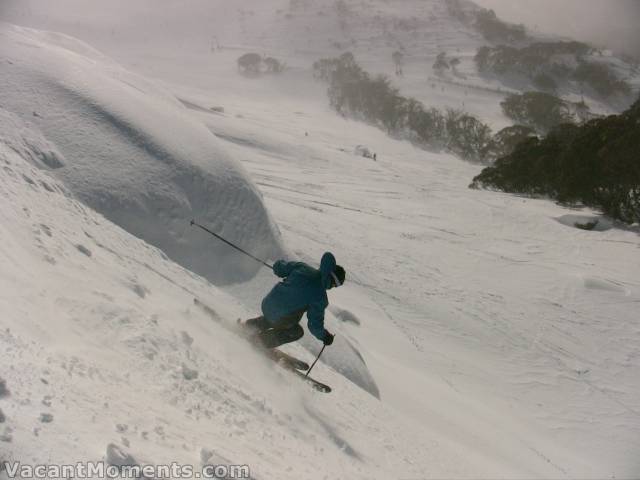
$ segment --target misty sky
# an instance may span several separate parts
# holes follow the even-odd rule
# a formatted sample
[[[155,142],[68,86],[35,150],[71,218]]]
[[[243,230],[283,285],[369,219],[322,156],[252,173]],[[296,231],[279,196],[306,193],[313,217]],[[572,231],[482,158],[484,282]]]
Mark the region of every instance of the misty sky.
[[[474,0],[481,6],[494,9],[499,16],[506,20],[518,23],[525,23],[529,28],[540,32],[557,34],[607,47],[630,54],[640,59],[640,0]],[[93,0],[0,0],[0,19],[4,11],[25,14],[40,14],[63,17],[69,24],[91,22],[91,17],[87,18],[86,13],[90,11],[103,22],[110,19],[117,23],[125,22],[148,25],[149,13],[157,5],[163,5],[164,12],[171,8],[170,18],[176,19],[182,15],[188,15],[190,4],[195,12],[204,10],[195,8],[204,4],[217,5],[216,0],[159,0],[151,2],[144,0],[129,1],[125,0],[111,0],[107,2]],[[251,0],[243,0],[242,4],[252,4]],[[25,19],[18,16],[15,20],[19,22]],[[254,0],[259,4],[261,0]]]
[[[503,19],[519,23],[523,23],[532,28],[537,27],[537,31],[565,35],[576,39],[610,47],[640,57],[640,0],[474,0],[481,6],[494,9]]]

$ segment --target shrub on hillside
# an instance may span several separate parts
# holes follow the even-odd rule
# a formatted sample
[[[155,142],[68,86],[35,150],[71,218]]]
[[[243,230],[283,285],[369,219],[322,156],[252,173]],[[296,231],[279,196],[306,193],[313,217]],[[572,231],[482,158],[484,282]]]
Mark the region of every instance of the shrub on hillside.
[[[574,63],[581,59],[592,50],[587,44],[571,41],[560,41],[556,42],[537,42],[521,48],[504,45],[498,45],[494,47],[484,46],[479,48],[476,53],[475,60],[479,71],[498,74],[515,73],[526,75],[532,78],[541,73],[551,74],[555,70],[558,74],[565,68],[570,70],[572,68],[560,60],[561,56],[567,57],[565,61],[572,58]]]
[[[263,65],[264,67],[264,73],[270,73],[277,74],[283,72],[287,66],[284,63],[272,57],[262,57],[256,53],[250,52],[239,57],[237,61],[238,67],[243,74],[252,76],[256,76],[263,72]]]
[[[446,52],[442,52],[437,55],[437,56],[435,61],[432,67],[435,72],[437,73],[441,73],[445,70],[450,68],[449,63],[446,57]]]
[[[493,10],[480,9],[476,14],[474,26],[487,40],[494,41],[504,41],[508,42],[521,41],[526,38],[526,32],[523,25],[515,25],[504,22],[499,19]]]
[[[283,72],[285,68],[285,64],[276,59],[272,57],[267,57],[262,60],[265,66],[268,73],[279,73]]]
[[[447,8],[449,15],[463,23],[467,24],[470,20],[470,17],[464,9],[460,1],[461,0],[445,0]]]
[[[559,81],[576,80],[591,88],[599,95],[606,98],[617,94],[630,95],[631,89],[627,82],[619,78],[608,64],[589,62],[584,57],[593,52],[593,48],[584,43],[572,41],[568,42],[558,41],[556,42],[538,42],[522,48],[500,45],[494,47],[484,46],[478,49],[474,58],[478,70],[482,73],[501,76],[510,75],[519,75],[529,79],[536,88],[547,91],[554,91],[557,87]]]
[[[559,98],[547,93],[541,92],[526,92],[523,94],[511,94],[505,100],[500,103],[504,113],[510,118],[520,124],[534,128],[539,131],[544,132],[549,130],[553,127],[562,123],[573,122],[573,117],[569,110],[568,104]]]
[[[626,82],[618,78],[612,70],[607,65],[590,62],[582,61],[575,70],[572,75],[574,79],[589,86],[600,95],[606,98],[619,93],[620,94],[627,95],[631,93],[631,88]]]
[[[459,0],[446,0],[446,6],[449,14],[464,24],[476,29],[486,39],[493,42],[502,41],[511,42],[524,40],[527,38],[526,31],[523,25],[510,24],[499,19],[493,10],[481,8],[467,2],[462,2]]]
[[[519,143],[512,153],[496,161],[494,165],[486,168],[472,180],[471,188],[494,188],[508,192],[535,195],[544,195],[566,203],[580,203],[600,209],[606,214],[628,223],[640,222],[640,155],[640,136],[637,131],[640,120],[640,98],[631,108],[622,114],[593,120],[581,126],[565,124],[554,127],[544,139],[531,138]]]
[[[250,52],[243,55],[237,59],[238,68],[245,74],[256,74],[260,73],[260,69],[262,61],[262,57],[256,53]]]
[[[446,52],[442,52],[437,55],[435,62],[432,67],[436,74],[441,75],[443,74],[445,70],[451,70],[455,74],[459,75],[456,70],[458,65],[462,62],[460,59],[455,57],[451,58],[448,58]]]
[[[532,128],[522,125],[511,125],[513,126],[506,127],[496,133],[492,138],[488,145],[483,155],[487,158],[500,158],[514,151],[518,144],[519,144],[530,138],[536,137],[536,132]]]
[[[473,116],[458,110],[448,109],[445,116],[445,126],[449,149],[463,158],[474,161],[482,161],[486,160],[485,156],[491,141],[491,129],[485,124]]]
[[[423,144],[436,148],[443,148],[446,144],[446,134],[445,117],[437,108],[427,108],[420,102],[410,97],[403,105],[402,117],[404,130],[414,139]]]
[[[403,75],[403,69],[404,57],[403,53],[397,50],[392,53],[392,59],[394,63],[395,67],[395,74],[398,75]]]

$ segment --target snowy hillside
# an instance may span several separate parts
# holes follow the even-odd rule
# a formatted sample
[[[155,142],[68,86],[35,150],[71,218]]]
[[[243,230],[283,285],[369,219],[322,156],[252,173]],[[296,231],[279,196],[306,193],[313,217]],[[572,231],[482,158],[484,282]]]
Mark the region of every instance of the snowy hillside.
[[[346,42],[331,2],[275,1],[259,2],[193,2],[188,10],[169,0],[164,10],[147,11],[143,2],[132,7],[126,20],[82,8],[78,1],[71,20],[34,7],[24,22],[75,34],[110,57],[71,37],[1,24],[0,29],[0,334],[0,375],[11,394],[0,397],[0,455],[25,462],[116,460],[118,447],[142,463],[249,464],[252,478],[635,478],[640,470],[640,328],[637,318],[640,291],[638,228],[623,228],[589,210],[573,211],[549,202],[466,188],[480,168],[445,154],[425,152],[365,124],[339,117],[328,108],[324,85],[312,81],[311,62],[343,50],[330,42]],[[191,304],[195,295],[212,306],[223,322],[253,316],[276,277],[187,225],[194,216],[263,258],[284,255],[314,264],[330,249],[347,270],[346,286],[331,292],[327,328],[338,334],[313,373],[334,388],[329,396],[315,392],[265,360]],[[442,1],[376,2],[346,2],[361,15],[388,28],[418,16],[418,34],[372,33],[372,23],[352,28],[355,52],[369,71],[388,73],[399,41],[411,52],[399,88],[432,106],[464,106],[495,128],[508,124],[498,105],[501,95],[486,89],[428,85],[431,60],[443,45],[472,55],[480,40],[448,19]],[[236,58],[251,50],[283,58],[291,68],[281,75],[248,78],[237,73]],[[321,345],[308,334],[287,350],[311,362]],[[599,231],[583,231],[574,224],[600,217]],[[355,154],[359,145],[377,153],[377,162]],[[146,30],[135,24],[146,13]]]
[[[1,397],[0,460],[51,464],[106,460],[117,465],[120,451],[143,464],[166,464],[175,461],[198,468],[202,464],[249,464],[254,478],[338,478],[347,471],[358,479],[396,470],[420,475],[428,460],[422,453],[432,448],[431,461],[442,457],[462,475],[483,469],[489,473],[491,462],[482,458],[469,459],[460,445],[443,442],[407,421],[402,416],[325,368],[317,370],[342,393],[334,397],[316,394],[256,354],[246,343],[218,326],[211,318],[190,306],[194,295],[206,300],[224,320],[250,313],[208,283],[168,260],[160,251],[131,236],[76,200],[61,183],[26,161],[4,141],[0,145],[2,207],[0,239],[2,263],[0,314],[3,389]],[[22,131],[3,132],[14,135],[13,142],[19,142]],[[282,455],[283,451],[295,452],[295,457]]]
[[[7,1],[5,16],[14,23],[64,31],[85,39],[139,71],[158,72],[166,67],[173,72],[177,64],[192,69],[234,60],[244,52],[253,51],[283,60],[293,70],[308,70],[309,64],[321,57],[335,56],[350,50],[368,72],[389,75],[403,95],[410,96],[436,108],[456,108],[465,110],[486,122],[495,130],[512,124],[502,113],[499,104],[506,94],[523,89],[525,85],[505,84],[498,79],[478,74],[474,58],[480,46],[497,44],[484,38],[478,30],[451,15],[449,3],[460,3],[468,11],[478,10],[477,6],[470,1],[428,0],[350,0],[341,2],[334,0],[216,0],[190,0],[188,9],[179,0],[163,0],[163,9],[154,8],[154,1],[128,2],[124,0],[114,0],[106,4],[95,2],[89,7],[76,0],[60,0],[56,6],[40,0]],[[629,83],[636,94],[640,91],[640,69],[615,57],[605,49],[588,56],[589,60],[610,65],[620,77]],[[560,93],[566,100],[579,101],[583,98],[594,113],[610,114],[621,111],[628,103],[614,107],[598,98],[592,98],[577,84],[563,89]],[[444,53],[460,62],[454,71],[438,76],[432,67],[438,54]],[[395,76],[392,55],[396,51],[403,53],[403,76]],[[555,36],[535,34],[528,30],[532,41],[568,40],[561,31]],[[127,12],[126,16],[117,14],[119,9]],[[64,6],[69,6],[74,14],[68,13]]]
[[[196,272],[218,281],[246,279],[255,273],[256,266],[224,246],[214,245],[202,234],[185,228],[185,221],[194,218],[224,232],[233,241],[242,241],[246,247],[267,258],[275,258],[281,253],[277,232],[263,207],[260,194],[247,178],[243,168],[226,154],[212,136],[200,123],[190,120],[183,105],[174,97],[146,80],[122,69],[82,43],[59,34],[47,34],[0,23],[2,65],[0,69],[0,103],[39,128],[58,149],[48,165],[81,200],[130,232],[161,248],[168,256]]]

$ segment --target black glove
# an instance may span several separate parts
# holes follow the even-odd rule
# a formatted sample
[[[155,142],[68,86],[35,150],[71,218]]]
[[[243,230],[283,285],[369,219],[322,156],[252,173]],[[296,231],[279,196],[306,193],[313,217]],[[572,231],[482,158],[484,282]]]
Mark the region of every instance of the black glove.
[[[326,345],[327,346],[332,344],[335,336],[327,331],[325,331],[325,335],[323,341],[324,345]]]

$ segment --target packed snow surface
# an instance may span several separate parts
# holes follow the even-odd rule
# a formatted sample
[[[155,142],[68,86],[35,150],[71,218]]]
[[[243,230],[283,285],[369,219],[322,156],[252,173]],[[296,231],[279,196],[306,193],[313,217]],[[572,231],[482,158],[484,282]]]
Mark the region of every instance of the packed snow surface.
[[[389,137],[377,128],[338,117],[328,108],[323,86],[311,80],[312,60],[332,54],[331,45],[316,40],[313,51],[292,52],[293,39],[303,46],[304,31],[289,31],[288,43],[268,34],[261,40],[292,63],[280,77],[245,78],[237,73],[236,58],[259,44],[253,24],[270,25],[277,2],[261,2],[252,15],[223,1],[219,4],[245,19],[227,27],[245,29],[248,46],[220,49],[192,48],[197,35],[164,50],[143,41],[130,48],[107,35],[109,16],[95,26],[95,40],[115,61],[71,37],[2,24],[0,28],[0,336],[0,456],[33,464],[85,461],[250,465],[252,478],[635,478],[640,473],[640,323],[640,257],[638,228],[624,228],[590,210],[574,211],[549,202],[466,188],[480,169],[446,154],[426,152]],[[316,264],[324,251],[331,250],[347,271],[347,284],[331,292],[326,328],[337,333],[336,344],[326,350],[312,375],[332,386],[332,394],[320,394],[269,362],[218,323],[256,315],[262,297],[277,279],[266,269],[244,262],[239,274],[231,267],[242,261],[225,246],[188,228],[193,215],[265,258],[282,255]],[[419,86],[424,103],[460,102],[463,94],[453,86],[429,87],[417,58],[400,82],[407,92]],[[405,17],[419,4],[432,6],[437,26],[430,34],[471,50],[479,39],[455,32],[435,1],[406,3]],[[469,89],[468,101],[492,126],[504,124],[495,91]],[[308,334],[286,350],[311,362],[321,345]],[[359,36],[361,50],[372,47],[367,68],[388,69],[390,61],[375,60],[381,39]],[[191,305],[197,296],[216,311],[216,320]],[[359,144],[377,154],[377,161],[353,154]],[[575,226],[597,220],[591,232]]]

